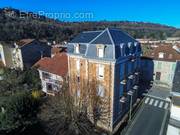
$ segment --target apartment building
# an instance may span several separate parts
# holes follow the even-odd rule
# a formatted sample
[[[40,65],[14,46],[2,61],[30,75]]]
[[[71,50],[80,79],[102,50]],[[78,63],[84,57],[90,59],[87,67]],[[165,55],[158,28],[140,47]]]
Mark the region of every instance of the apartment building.
[[[64,82],[65,81],[67,80],[68,64],[67,56],[66,53],[58,53],[51,58],[45,57],[39,60],[34,66],[38,69],[40,78],[41,80],[42,87],[42,91],[49,95],[53,95],[53,96],[60,92],[61,89]]]
[[[99,121],[98,125],[109,131],[113,132],[120,124],[123,118],[129,110],[131,105],[135,103],[137,98],[139,74],[140,63],[141,47],[140,43],[133,38],[129,35],[121,30],[117,29],[106,28],[105,30],[99,31],[87,31],[83,32],[76,36],[73,40],[68,43],[67,48],[68,46],[69,83],[71,92],[74,96],[81,97],[86,97],[85,93],[86,93],[88,87],[94,87],[94,82],[97,82],[94,91],[103,99],[108,99],[108,102],[105,103],[105,105],[109,110],[107,116],[108,120],[103,123]]]

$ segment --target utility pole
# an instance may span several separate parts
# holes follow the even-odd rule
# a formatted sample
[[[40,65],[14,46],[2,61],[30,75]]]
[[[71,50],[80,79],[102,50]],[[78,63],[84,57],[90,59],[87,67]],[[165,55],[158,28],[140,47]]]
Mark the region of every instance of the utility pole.
[[[132,97],[134,92],[131,90],[130,91],[129,90],[127,94],[130,96],[130,104],[129,117],[129,123],[131,121],[132,109]]]

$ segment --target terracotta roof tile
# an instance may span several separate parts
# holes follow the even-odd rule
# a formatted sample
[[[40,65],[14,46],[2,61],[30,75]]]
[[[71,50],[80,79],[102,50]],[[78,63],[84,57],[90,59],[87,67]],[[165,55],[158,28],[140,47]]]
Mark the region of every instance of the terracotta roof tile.
[[[43,58],[37,62],[34,66],[41,70],[55,74],[60,76],[64,76],[63,77],[67,75],[68,69],[68,63],[67,54],[65,53],[58,53],[60,54],[56,54],[54,57],[50,58],[46,58],[48,57]]]
[[[53,54],[61,53],[59,52],[63,49],[56,47],[52,47],[51,52]]]
[[[160,45],[157,47],[152,48],[152,50],[146,53],[145,57],[149,57],[153,59],[164,61],[175,61],[180,60],[180,52],[179,52],[173,48],[173,45]],[[159,58],[159,53],[163,53],[164,55],[164,57],[163,58]],[[180,46],[178,45],[177,45],[178,47]]]

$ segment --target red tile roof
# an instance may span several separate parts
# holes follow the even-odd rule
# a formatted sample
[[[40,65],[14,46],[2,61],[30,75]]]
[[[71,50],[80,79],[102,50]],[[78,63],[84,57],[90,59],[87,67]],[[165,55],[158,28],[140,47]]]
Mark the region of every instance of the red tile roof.
[[[38,61],[35,65],[35,67],[36,67],[41,70],[51,73],[58,75],[63,77],[67,75],[68,69],[68,61],[67,54],[65,53],[61,53],[57,54],[53,57],[51,58],[45,57]]]
[[[61,53],[59,52],[63,49],[56,47],[52,47],[51,52],[52,54],[56,54]]]
[[[174,61],[174,62],[178,60],[180,60],[180,52],[179,52],[173,48],[173,45],[160,45],[157,47],[152,48],[152,50],[146,53],[147,54],[143,56],[148,57],[149,57],[156,60],[167,61]],[[159,58],[159,53],[162,53],[160,52],[164,53],[164,58]],[[179,47],[179,45],[175,45],[178,47]]]

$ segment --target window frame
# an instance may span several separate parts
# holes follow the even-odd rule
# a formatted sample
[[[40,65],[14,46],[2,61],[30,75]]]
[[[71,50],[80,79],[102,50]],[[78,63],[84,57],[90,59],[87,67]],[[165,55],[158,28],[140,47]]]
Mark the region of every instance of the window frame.
[[[99,58],[103,58],[104,56],[104,48],[102,47],[98,47],[97,50],[97,55]]]

